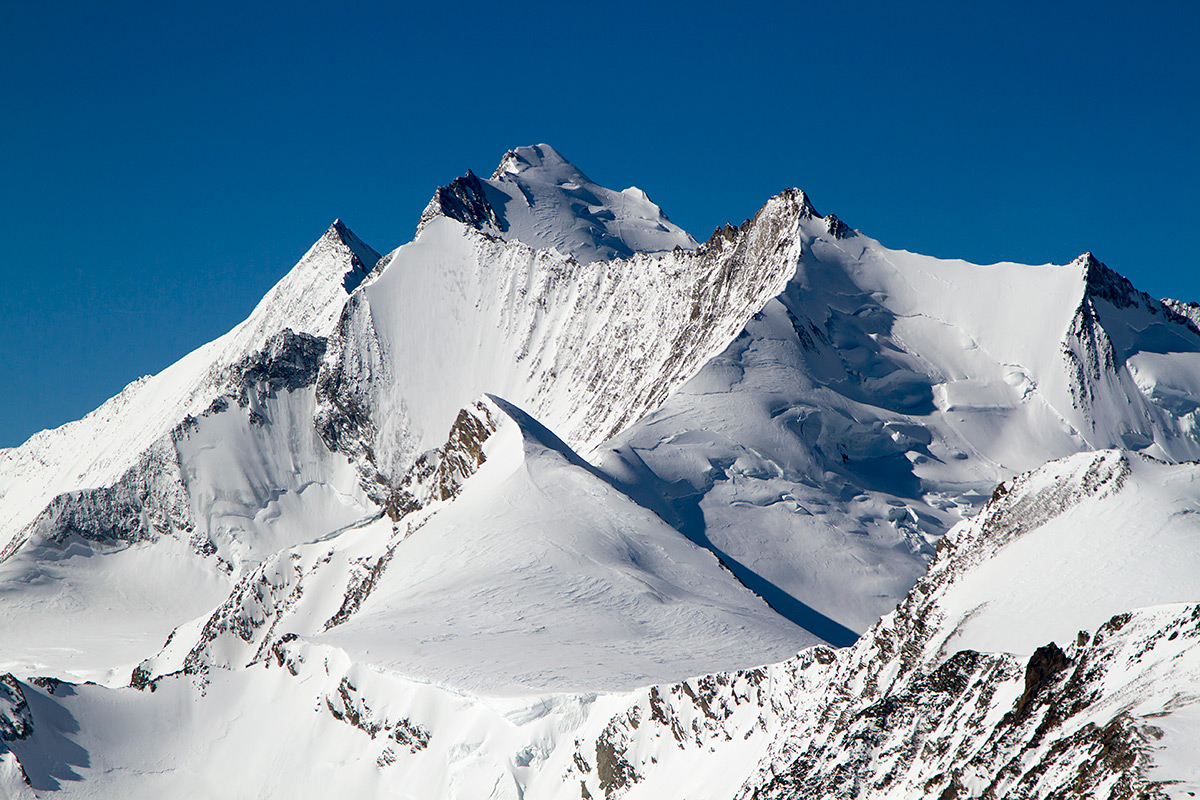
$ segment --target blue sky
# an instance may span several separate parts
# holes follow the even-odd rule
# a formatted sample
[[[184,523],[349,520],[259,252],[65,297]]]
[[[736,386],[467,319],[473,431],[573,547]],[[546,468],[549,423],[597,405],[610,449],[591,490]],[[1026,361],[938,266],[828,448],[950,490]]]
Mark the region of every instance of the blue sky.
[[[817,204],[890,246],[977,261],[1063,262],[1088,249],[1152,294],[1200,300],[1200,260],[1196,254],[1200,160],[1200,13],[1192,3],[760,3],[453,4],[321,6],[302,2],[251,7],[221,4],[8,4],[0,31],[0,146],[0,375],[0,447],[83,415],[137,376],[154,372],[236,324],[337,216],[379,251],[404,243],[434,188],[468,169],[488,174],[509,146],[549,141],[598,182],[620,189],[635,183],[700,240],[725,221],[741,222],[776,191],[796,184]]]

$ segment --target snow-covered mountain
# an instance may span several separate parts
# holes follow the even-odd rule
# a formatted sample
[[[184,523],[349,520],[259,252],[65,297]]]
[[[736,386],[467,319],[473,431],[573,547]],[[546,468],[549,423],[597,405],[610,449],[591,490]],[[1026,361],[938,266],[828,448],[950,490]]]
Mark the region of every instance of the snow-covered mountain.
[[[412,240],[382,257],[337,221],[240,326],[155,376],[141,379],[89,416],[0,453],[0,671],[0,791],[15,796],[323,795],[356,791],[416,797],[803,797],[1150,796],[1195,790],[1197,651],[1191,646],[1199,582],[1196,459],[1200,459],[1200,330],[1194,305],[1150,299],[1088,253],[1065,266],[975,265],[892,250],[817,210],[798,189],[772,197],[752,219],[697,244],[640,191],[601,188],[547,144],[511,150],[488,181],[470,173],[435,191]]]

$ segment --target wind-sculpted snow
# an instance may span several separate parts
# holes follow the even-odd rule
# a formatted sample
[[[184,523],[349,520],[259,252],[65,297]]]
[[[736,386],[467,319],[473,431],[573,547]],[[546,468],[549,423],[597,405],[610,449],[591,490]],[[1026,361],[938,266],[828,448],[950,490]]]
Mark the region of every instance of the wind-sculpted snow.
[[[360,284],[379,257],[337,221],[239,327],[152,377],[142,378],[83,420],[36,435],[21,447],[0,452],[0,631],[0,669],[106,682],[126,680],[130,670],[177,625],[219,602],[237,576],[277,550],[334,531],[370,513],[355,474],[342,457],[329,452],[313,428],[314,384],[327,337],[351,288]]]
[[[1200,458],[1200,338],[1190,320],[1135,291],[1129,282],[1087,254],[1067,266],[976,265],[895,251],[816,214],[800,221],[800,263],[788,286],[757,313],[730,345],[652,413],[597,450],[598,463],[624,482],[662,500],[656,509],[693,540],[713,550],[736,575],[786,616],[835,644],[847,644],[893,606],[923,572],[937,537],[978,511],[1000,481],[1053,459],[1098,448],[1131,446],[1168,460]]]
[[[378,796],[523,798],[1022,798],[1187,796],[1200,789],[1200,521],[1200,328],[1195,304],[1153,300],[1088,253],[1066,266],[974,265],[888,249],[787,190],[739,227],[725,226],[699,247],[638,190],[604,190],[545,144],[510,152],[490,180],[469,173],[436,191],[411,242],[382,258],[337,222],[239,327],[157,375],[136,382],[91,415],[0,455],[0,796]]]
[[[0,618],[0,663],[7,669],[36,667],[61,675],[107,681],[146,656],[146,646],[160,643],[167,631],[217,601],[213,591],[228,594],[230,580],[282,548],[343,528],[370,513],[365,497],[356,491],[356,475],[343,459],[327,450],[311,425],[314,408],[312,387],[325,341],[286,330],[268,340],[266,347],[231,366],[222,379],[224,390],[202,414],[188,417],[156,442],[113,486],[69,491],[59,496],[0,553],[0,595],[8,612]]]
[[[776,197],[740,229],[726,228],[697,250],[587,263],[515,242],[504,242],[440,216],[428,220],[415,241],[397,250],[380,276],[350,298],[318,387],[322,406],[318,423],[328,443],[358,460],[367,491],[388,504],[388,491],[422,451],[432,448],[460,408],[487,391],[522,406],[584,455],[657,406],[731,340],[755,311],[781,290],[794,271],[799,253],[798,222],[812,213],[802,193],[792,191]]]
[[[402,504],[397,507],[398,523],[390,526],[374,517],[340,532],[327,543],[320,541],[279,553],[242,578],[229,597],[207,620],[198,620],[173,633],[160,654],[138,666],[131,683],[138,688],[149,686],[156,677],[180,671],[204,675],[211,667],[240,667],[262,659],[284,639],[307,627],[311,634],[337,626],[351,616],[373,591],[393,557],[400,542],[425,525],[429,513],[416,513],[456,497],[464,481],[486,461],[484,446],[496,429],[498,409],[489,402],[479,402],[461,412],[444,447],[426,454],[402,480]],[[319,581],[326,590],[305,595],[306,585]],[[330,585],[339,589],[329,593]]]

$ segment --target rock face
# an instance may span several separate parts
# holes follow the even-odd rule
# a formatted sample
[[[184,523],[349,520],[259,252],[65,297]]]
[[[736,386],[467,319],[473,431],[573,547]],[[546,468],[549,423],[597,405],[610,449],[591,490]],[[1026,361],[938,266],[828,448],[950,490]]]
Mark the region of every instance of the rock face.
[[[11,742],[29,738],[33,733],[33,718],[20,683],[12,674],[0,675],[0,742]]]

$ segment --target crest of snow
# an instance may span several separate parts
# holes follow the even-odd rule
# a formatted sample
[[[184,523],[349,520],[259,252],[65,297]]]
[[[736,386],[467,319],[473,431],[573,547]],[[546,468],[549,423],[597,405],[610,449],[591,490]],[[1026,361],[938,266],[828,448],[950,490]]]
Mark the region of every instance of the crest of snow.
[[[1014,481],[1008,493],[992,502],[979,516],[954,530],[955,547],[972,553],[970,560],[948,558],[941,569],[935,566],[929,581],[946,583],[939,596],[945,652],[967,649],[1028,654],[1050,640],[1066,645],[1078,631],[1094,628],[1115,615],[1136,608],[1190,601],[1200,596],[1200,466],[1193,463],[1171,465],[1131,453],[1105,451],[1080,454],[1051,463]]]

